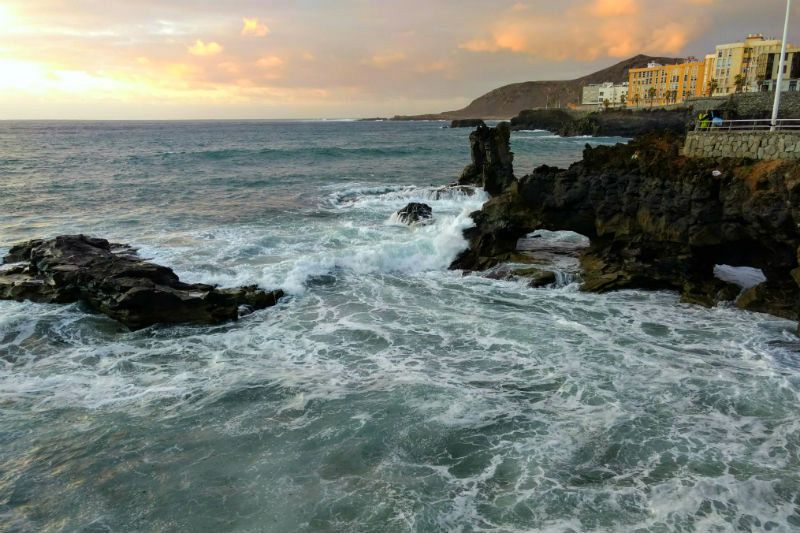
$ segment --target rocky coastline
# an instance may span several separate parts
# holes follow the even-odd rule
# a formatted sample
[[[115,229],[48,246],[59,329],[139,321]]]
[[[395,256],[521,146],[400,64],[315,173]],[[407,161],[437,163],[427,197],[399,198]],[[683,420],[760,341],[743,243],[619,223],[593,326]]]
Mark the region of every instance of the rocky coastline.
[[[526,110],[510,120],[511,130],[546,130],[565,137],[582,136],[606,136],[635,137],[654,132],[670,132],[680,134],[685,133],[692,114],[690,109],[619,110],[613,109],[588,113],[572,112],[557,109],[553,110]]]
[[[612,147],[586,147],[582,160],[565,169],[543,166],[518,179],[514,177],[506,123],[494,128],[477,129],[470,137],[472,160],[463,175],[484,177],[482,183],[491,197],[481,210],[471,214],[476,226],[465,231],[469,246],[450,267],[467,271],[484,271],[501,264],[523,260],[517,250],[518,240],[538,229],[574,231],[589,238],[589,246],[581,252],[582,291],[601,292],[622,289],[663,289],[679,291],[683,301],[708,306],[730,300],[743,309],[797,320],[800,307],[800,270],[797,263],[800,250],[800,165],[794,162],[733,159],[686,158],[679,154],[684,137],[675,133],[650,134]],[[746,266],[761,269],[767,281],[746,290],[715,278],[715,265]]]
[[[104,314],[134,330],[157,324],[178,324],[182,323],[213,324],[237,319],[243,315],[275,305],[283,295],[283,291],[264,291],[255,286],[224,289],[209,285],[182,283],[172,269],[142,260],[130,246],[111,243],[104,239],[78,235],[65,235],[46,240],[32,240],[12,247],[0,267],[0,299],[63,304],[80,302],[92,310]]]

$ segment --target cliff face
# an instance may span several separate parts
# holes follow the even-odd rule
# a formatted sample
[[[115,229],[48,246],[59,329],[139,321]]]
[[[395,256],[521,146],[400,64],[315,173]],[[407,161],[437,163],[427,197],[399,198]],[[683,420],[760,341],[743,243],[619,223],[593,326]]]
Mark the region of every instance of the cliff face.
[[[592,243],[582,256],[583,290],[596,292],[627,288],[670,289],[680,291],[685,301],[707,305],[737,297],[739,292],[713,276],[716,264],[761,268],[768,280],[738,297],[738,306],[797,320],[800,300],[798,259],[800,210],[800,165],[792,162],[754,162],[746,160],[689,159],[679,155],[683,137],[669,133],[638,138],[626,146],[586,148],[583,160],[566,170],[542,166],[494,195],[481,211],[472,214],[477,226],[464,232],[471,246],[453,263],[453,268],[476,270],[488,268],[513,256],[517,239],[537,229],[568,230],[586,235]]]

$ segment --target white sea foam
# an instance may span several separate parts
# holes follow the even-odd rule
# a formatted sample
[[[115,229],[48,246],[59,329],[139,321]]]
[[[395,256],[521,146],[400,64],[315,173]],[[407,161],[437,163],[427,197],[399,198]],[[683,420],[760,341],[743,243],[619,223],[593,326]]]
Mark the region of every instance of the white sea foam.
[[[183,279],[232,285],[253,283],[289,289],[293,297],[272,308],[220,326],[155,327],[133,333],[80,307],[0,301],[0,398],[4,433],[13,443],[2,448],[3,485],[18,494],[38,494],[37,515],[52,517],[44,524],[27,524],[29,506],[10,503],[12,530],[81,529],[100,515],[112,530],[141,529],[142,516],[187,530],[260,531],[267,522],[274,531],[346,530],[359,531],[591,531],[794,530],[797,524],[800,369],[794,323],[724,307],[710,310],[680,303],[675,293],[631,291],[599,295],[580,293],[575,282],[556,289],[530,289],[523,282],[497,281],[445,270],[465,244],[462,232],[486,196],[433,196],[434,188],[337,183],[322,189],[318,208],[290,216],[201,227],[152,229],[137,238],[143,255],[174,267]],[[434,223],[415,227],[388,225],[392,213],[415,199],[433,206]],[[580,236],[540,232],[548,239],[575,244]],[[111,492],[125,499],[126,505],[108,504]]]

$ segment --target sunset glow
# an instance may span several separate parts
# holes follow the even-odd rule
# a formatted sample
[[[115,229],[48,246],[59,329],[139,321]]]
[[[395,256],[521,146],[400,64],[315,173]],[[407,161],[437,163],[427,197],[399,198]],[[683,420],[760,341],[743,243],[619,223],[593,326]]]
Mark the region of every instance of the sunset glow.
[[[161,116],[165,102],[174,117],[326,117],[429,112],[460,107],[484,92],[506,83],[535,79],[561,79],[579,76],[639,53],[674,56],[704,55],[715,43],[738,39],[753,31],[772,33],[782,7],[776,4],[755,10],[745,1],[681,0],[667,4],[653,0],[570,0],[557,5],[539,0],[497,2],[488,11],[482,2],[384,2],[366,7],[360,2],[306,3],[278,2],[258,5],[242,0],[218,4],[181,0],[164,5],[154,0],[135,2],[83,0],[66,5],[58,0],[5,0],[0,7],[0,63],[1,117],[11,118],[71,117],[76,106],[102,116],[112,112],[132,117]]]

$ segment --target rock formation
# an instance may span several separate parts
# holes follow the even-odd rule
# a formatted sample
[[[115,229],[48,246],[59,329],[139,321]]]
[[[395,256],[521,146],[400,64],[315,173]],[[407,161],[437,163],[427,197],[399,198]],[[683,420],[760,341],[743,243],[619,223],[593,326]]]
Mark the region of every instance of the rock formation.
[[[566,170],[543,166],[493,195],[480,211],[472,214],[476,226],[464,232],[470,247],[453,262],[452,269],[483,270],[513,258],[518,238],[538,229],[575,231],[590,238],[590,245],[582,254],[583,290],[599,292],[625,288],[670,289],[680,291],[685,301],[707,305],[737,297],[739,290],[713,277],[716,264],[761,268],[768,281],[745,292],[736,300],[739,307],[797,320],[800,300],[798,257],[800,242],[800,164],[794,162],[694,159],[681,156],[682,136],[671,134],[654,134],[612,147],[585,148],[583,160]],[[482,154],[475,155],[473,142],[473,160],[481,160]]]
[[[398,211],[395,215],[398,221],[401,223],[409,225],[428,221],[433,218],[432,208],[426,204],[413,202]]]
[[[465,168],[458,182],[459,185],[473,185],[484,188],[490,194],[499,194],[515,181],[513,173],[513,154],[509,149],[510,137],[509,123],[502,122],[495,128],[480,126],[469,136],[471,151],[472,163]]]
[[[670,132],[684,134],[692,116],[690,109],[676,109],[672,110],[654,109],[627,110],[623,109],[611,109],[591,113],[569,112],[561,110],[531,110],[523,111],[511,120],[511,130],[533,130],[538,129],[547,130],[565,137],[578,136],[610,136],[633,137],[655,132]]]
[[[182,283],[172,269],[142,260],[131,247],[110,243],[104,239],[88,237],[83,235],[66,235],[47,240],[33,240],[14,246],[3,260],[3,266],[0,270],[0,299],[21,301],[26,300],[45,303],[64,303],[83,302],[91,309],[101,312],[133,329],[139,329],[158,323],[196,323],[211,324],[236,319],[242,314],[275,305],[284,294],[281,290],[266,292],[253,286],[230,289],[220,289],[209,285]]]
[[[485,126],[484,120],[480,119],[456,119],[451,121],[450,128],[475,128],[481,126]]]

